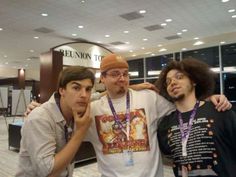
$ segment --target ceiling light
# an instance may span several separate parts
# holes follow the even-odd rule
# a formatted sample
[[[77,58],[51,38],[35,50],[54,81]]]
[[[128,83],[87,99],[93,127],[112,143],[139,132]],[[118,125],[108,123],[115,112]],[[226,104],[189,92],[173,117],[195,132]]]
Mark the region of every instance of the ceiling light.
[[[185,51],[187,50],[187,48],[183,48],[180,50]]]
[[[233,15],[232,18],[236,18],[236,15]]]
[[[220,44],[225,44],[225,41],[221,41]]]
[[[7,58],[7,55],[4,55],[4,58]]]
[[[158,47],[162,47],[164,45],[160,44],[159,43]]]
[[[32,58],[27,58],[28,61],[32,60],[30,59]]]
[[[133,51],[134,50],[130,50],[128,51],[132,53]]]
[[[4,28],[0,28],[0,31],[4,30],[2,29]]]
[[[46,13],[42,13],[41,16],[46,17],[49,15]]]
[[[111,36],[109,35],[105,35],[106,38],[109,38]]]
[[[85,1],[86,0],[82,0],[81,3],[84,3]]]
[[[31,49],[30,52],[33,53],[35,51]]]
[[[141,14],[145,14],[146,12],[146,10],[140,10],[139,13]]]
[[[167,51],[167,49],[163,48],[158,51],[161,52]]]
[[[73,35],[72,33],[72,36],[76,36],[78,35],[74,33]]]
[[[127,41],[126,43],[125,41],[125,44],[129,44],[131,43]]]
[[[81,25],[79,25],[79,26],[77,27],[81,29],[85,27]]]
[[[164,21],[169,22],[173,21],[171,20],[173,19],[167,19]]]
[[[187,29],[183,29],[182,32],[187,32],[188,30]]]
[[[37,36],[33,37],[36,39],[39,39],[39,37]]]
[[[151,56],[155,56],[154,52],[153,54],[152,52]]]
[[[101,43],[101,41],[97,41],[97,43]]]
[[[195,37],[194,40],[198,40],[199,38],[200,37]]]
[[[28,67],[28,64],[26,64],[25,67]]]
[[[5,62],[6,66],[8,63],[9,62]]]
[[[196,41],[193,45],[195,46],[204,44],[204,42],[200,41]]]
[[[137,54],[133,54],[132,57],[135,57],[136,55]]]
[[[144,50],[145,48],[144,47],[140,48]]]
[[[123,33],[127,34],[128,33],[130,32],[128,31],[123,31]]]
[[[177,35],[182,35],[182,33],[180,32],[178,32]]]
[[[229,9],[228,12],[230,13],[235,12],[235,9]]]
[[[151,52],[147,52],[144,54],[148,54],[146,55],[153,53]]]
[[[161,26],[166,26],[167,24],[166,23],[162,23]]]
[[[144,37],[143,41],[147,41],[149,39],[145,38]]]
[[[222,0],[220,1],[224,3],[230,1],[228,0]]]

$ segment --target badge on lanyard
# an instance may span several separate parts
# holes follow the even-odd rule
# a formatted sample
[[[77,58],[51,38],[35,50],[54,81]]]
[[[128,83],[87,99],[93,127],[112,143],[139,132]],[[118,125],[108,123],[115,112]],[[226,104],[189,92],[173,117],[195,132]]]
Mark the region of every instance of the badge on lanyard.
[[[195,116],[200,103],[200,101],[197,101],[191,113],[188,124],[186,130],[184,128],[183,121],[182,117],[181,112],[177,111],[178,115],[179,124],[179,128],[181,133],[181,137],[182,151],[182,156],[186,157],[187,155],[187,143],[191,130],[193,122],[193,120]]]
[[[107,96],[109,105],[115,120],[114,127],[113,127],[114,129],[123,131],[126,135],[127,139],[127,143],[128,142],[130,138],[129,139],[130,131],[130,101],[129,92],[127,92],[126,99],[126,127],[121,123],[115,110],[111,100],[109,96]],[[123,154],[124,162],[125,166],[133,166],[134,164],[133,156],[133,152],[128,146],[128,149],[123,149]]]
[[[123,150],[123,154],[125,165],[126,166],[133,166],[134,164],[133,155],[133,151],[131,150]]]
[[[182,166],[181,170],[182,174],[182,177],[188,177],[188,171],[187,167],[183,166]]]

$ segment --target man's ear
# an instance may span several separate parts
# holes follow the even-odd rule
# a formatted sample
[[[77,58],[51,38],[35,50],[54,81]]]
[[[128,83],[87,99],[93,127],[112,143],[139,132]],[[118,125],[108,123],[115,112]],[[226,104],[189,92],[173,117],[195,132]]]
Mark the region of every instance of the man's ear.
[[[59,93],[63,98],[64,94],[64,90],[66,89],[62,88],[59,88]]]

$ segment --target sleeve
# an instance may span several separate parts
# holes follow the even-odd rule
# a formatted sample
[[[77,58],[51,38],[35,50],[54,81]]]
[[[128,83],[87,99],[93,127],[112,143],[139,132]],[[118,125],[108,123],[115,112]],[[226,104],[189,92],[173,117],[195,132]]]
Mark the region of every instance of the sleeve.
[[[175,107],[173,103],[170,102],[160,95],[156,93],[156,100],[157,116],[159,118],[161,118],[168,115],[172,112],[175,111]]]
[[[228,135],[227,135],[229,140],[228,142],[232,145],[231,150],[232,148],[232,154],[233,152],[236,160],[236,151],[235,153],[236,147],[236,139],[235,141],[236,133],[236,113],[234,111],[230,110],[225,113],[228,114],[223,117],[225,124],[226,130]]]
[[[53,131],[53,129],[49,120],[45,119],[45,115],[37,114],[37,112],[36,111],[33,115],[32,112],[25,122],[23,126],[22,133],[23,145],[25,149],[26,149],[28,153],[33,167],[38,176],[43,176],[41,177],[47,176],[50,174],[53,168],[54,164],[54,159],[56,148],[56,138],[55,131]]]
[[[168,119],[169,118],[166,117],[162,118],[162,119],[158,125],[157,133],[157,137],[158,139],[159,145],[161,152],[165,155],[171,155],[171,153],[168,143]]]

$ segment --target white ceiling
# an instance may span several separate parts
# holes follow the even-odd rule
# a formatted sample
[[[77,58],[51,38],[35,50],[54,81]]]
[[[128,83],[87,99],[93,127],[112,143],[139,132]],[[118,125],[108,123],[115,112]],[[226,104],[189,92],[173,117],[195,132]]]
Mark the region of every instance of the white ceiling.
[[[156,55],[161,55],[160,49],[164,48],[168,49],[165,53],[176,51],[180,51],[183,47],[189,50],[195,48],[192,44],[196,41],[192,38],[198,37],[206,43],[200,47],[218,45],[220,41],[231,43],[236,41],[236,18],[230,17],[236,14],[235,12],[229,14],[228,9],[236,9],[236,0],[231,0],[223,4],[220,0],[87,0],[83,3],[79,0],[0,0],[0,28],[4,28],[0,33],[0,67],[39,69],[39,55],[53,47],[61,44],[74,41],[79,38],[94,42],[99,41],[111,50],[121,54],[129,58],[137,58],[144,54],[149,55],[152,53]],[[147,11],[142,18],[127,21],[119,15],[133,12],[137,12],[143,9]],[[173,21],[168,23],[163,29],[148,31],[143,27],[164,23],[170,17]],[[189,30],[180,35],[181,39],[168,40],[164,38],[175,35],[184,29]],[[47,28],[53,30],[51,33],[45,33],[34,31],[39,28]],[[130,44],[116,45],[111,45],[112,42],[130,42]],[[48,17],[42,17],[40,13],[48,13]],[[79,29],[77,25],[83,25],[84,29]],[[104,37],[107,33],[111,36],[108,38]],[[122,32],[126,30],[130,32],[127,34]],[[74,33],[78,35],[75,37],[71,36]],[[159,43],[164,46],[158,47]],[[39,39],[33,37],[38,35]],[[147,41],[142,40],[147,37]],[[31,58],[31,60],[26,59]]]

